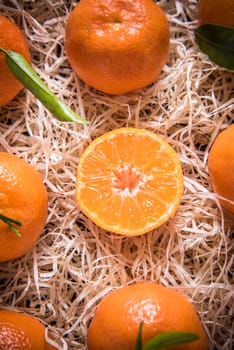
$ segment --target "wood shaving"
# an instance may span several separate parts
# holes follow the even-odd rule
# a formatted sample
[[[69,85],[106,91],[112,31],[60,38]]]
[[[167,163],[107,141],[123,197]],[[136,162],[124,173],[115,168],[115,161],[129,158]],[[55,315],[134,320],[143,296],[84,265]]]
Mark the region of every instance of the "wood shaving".
[[[233,216],[221,208],[218,198],[212,190],[207,165],[208,153],[217,135],[234,121],[233,73],[214,64],[199,49],[194,37],[194,30],[197,26],[197,0],[162,0],[158,3],[165,11],[169,21],[171,42],[170,47],[170,56],[157,81],[144,89],[122,96],[108,96],[84,84],[73,72],[67,58],[64,46],[65,22],[76,1],[54,0],[22,1],[12,0],[1,0],[0,12],[17,23],[27,38],[32,56],[33,66],[39,75],[55,93],[60,98],[80,115],[90,121],[88,126],[58,122],[26,88],[11,102],[0,109],[0,151],[13,153],[33,165],[40,173],[48,190],[49,208],[47,224],[36,244],[24,257],[0,264],[0,302],[2,308],[25,312],[39,318],[47,327],[59,349],[86,349],[86,337],[89,324],[101,299],[113,289],[137,282],[152,281],[177,289],[186,295],[196,308],[209,338],[211,349],[232,349],[234,344],[234,309],[233,267],[234,245],[233,241],[234,227]],[[185,190],[181,205],[174,218],[156,230],[142,236],[130,238],[106,232],[97,227],[80,212],[74,198],[77,163],[84,150],[92,140],[110,130],[126,126],[145,128],[165,137],[178,154],[182,163],[185,182]]]

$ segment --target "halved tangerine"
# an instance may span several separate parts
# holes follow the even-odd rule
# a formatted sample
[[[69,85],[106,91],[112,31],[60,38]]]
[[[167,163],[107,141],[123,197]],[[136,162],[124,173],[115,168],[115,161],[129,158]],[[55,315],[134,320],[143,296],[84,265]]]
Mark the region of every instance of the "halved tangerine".
[[[129,128],[120,128],[106,133],[92,142],[83,153],[78,164],[76,188],[76,200],[82,212],[97,225],[106,230],[128,236],[135,236],[143,234],[158,227],[174,216],[183,195],[183,176],[181,163],[175,150],[161,137],[152,132],[143,129]]]

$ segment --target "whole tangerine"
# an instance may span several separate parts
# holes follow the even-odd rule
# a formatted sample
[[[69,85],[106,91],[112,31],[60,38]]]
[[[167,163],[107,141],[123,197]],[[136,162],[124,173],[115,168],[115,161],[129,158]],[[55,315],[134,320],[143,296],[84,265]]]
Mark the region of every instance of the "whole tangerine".
[[[211,24],[229,26],[234,27],[234,1],[232,0],[224,0],[226,1],[220,0],[200,0],[199,3],[198,17],[199,17],[200,24]]]
[[[208,162],[208,166],[210,177],[211,182],[213,189],[220,197],[220,202],[224,208],[228,210],[232,213],[234,213],[234,124],[232,124],[218,135],[213,144],[209,153]]]
[[[12,154],[5,152],[0,152],[0,214],[18,221],[22,224],[20,231],[20,237],[17,236],[9,226],[2,220],[0,220],[0,262],[7,261],[22,256],[33,246],[44,227],[47,219],[48,201],[46,188],[39,173],[34,167],[18,157]]]
[[[14,51],[19,53],[24,56],[27,61],[30,62],[31,58],[29,50],[28,45],[23,34],[17,25],[13,22],[4,16],[0,14],[0,46],[4,49]],[[23,86],[15,77],[10,71],[7,66],[5,62],[5,54],[0,52],[0,106],[4,105],[11,101],[19,92],[23,87]]]
[[[117,0],[112,1],[108,0],[81,0],[72,11],[69,16],[67,21],[65,37],[66,50],[68,58],[74,70],[81,79],[92,87],[109,94],[120,94],[127,93],[134,90],[143,88],[157,79],[168,58],[169,46],[169,31],[167,19],[165,14],[155,2],[151,0],[125,0],[121,1]]]
[[[45,334],[46,327],[37,319],[29,315],[14,311],[0,310],[0,350],[9,350],[13,349],[26,350],[53,350],[58,349],[46,341]]]
[[[171,348],[175,350],[207,350],[208,348],[206,336],[201,323],[194,308],[184,295],[179,293],[174,290],[155,283],[138,283],[115,290],[104,297],[98,306],[96,312],[88,330],[87,340],[88,350],[134,350],[140,323],[143,322],[143,334],[142,332],[143,345],[152,338],[162,332],[191,332],[201,337],[194,342],[181,345]]]

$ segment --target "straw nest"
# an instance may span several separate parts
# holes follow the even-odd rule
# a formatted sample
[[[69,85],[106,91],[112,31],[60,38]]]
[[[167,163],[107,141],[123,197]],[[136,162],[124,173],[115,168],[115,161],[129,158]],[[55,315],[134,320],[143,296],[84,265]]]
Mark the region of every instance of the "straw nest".
[[[8,105],[0,109],[0,150],[16,154],[30,163],[41,173],[49,193],[49,208],[47,224],[36,245],[23,257],[0,265],[0,299],[1,307],[28,313],[39,318],[46,325],[61,349],[84,349],[88,325],[94,314],[97,304],[110,291],[125,285],[145,281],[154,281],[177,289],[185,294],[196,308],[210,340],[210,349],[233,349],[233,236],[234,228],[232,216],[223,211],[211,187],[207,166],[208,153],[216,136],[233,122],[233,95],[234,77],[232,73],[215,65],[199,50],[194,38],[194,30],[197,25],[197,0],[160,0],[160,6],[165,10],[169,20],[171,41],[169,59],[157,82],[140,91],[123,96],[111,97],[94,90],[78,79],[69,65],[64,47],[64,30],[67,17],[76,2],[63,0],[45,0],[31,1],[3,0],[0,5],[0,11],[18,24],[28,40],[35,70],[54,92],[67,104],[91,122],[87,127],[59,122],[25,89]],[[159,228],[140,237],[128,238],[106,232],[97,227],[80,212],[74,199],[74,194],[77,163],[86,146],[95,138],[112,129],[126,126],[144,128],[163,135],[178,153],[182,163],[185,182],[185,190],[182,202],[174,218]]]

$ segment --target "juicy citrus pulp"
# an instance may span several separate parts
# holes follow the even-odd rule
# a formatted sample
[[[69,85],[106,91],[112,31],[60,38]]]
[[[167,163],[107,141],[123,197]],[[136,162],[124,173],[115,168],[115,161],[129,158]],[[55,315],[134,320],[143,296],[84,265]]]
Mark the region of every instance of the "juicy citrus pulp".
[[[76,189],[76,199],[81,210],[99,226],[106,230],[125,235],[140,235],[161,225],[174,215],[180,203],[183,192],[183,176],[180,162],[176,153],[168,143],[161,137],[147,130],[131,128],[121,128],[109,132],[96,139],[90,144],[81,157],[78,165]]]

